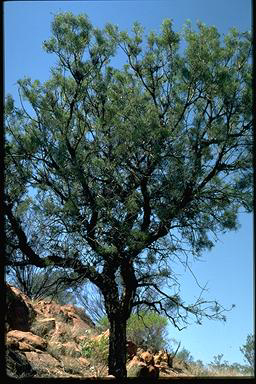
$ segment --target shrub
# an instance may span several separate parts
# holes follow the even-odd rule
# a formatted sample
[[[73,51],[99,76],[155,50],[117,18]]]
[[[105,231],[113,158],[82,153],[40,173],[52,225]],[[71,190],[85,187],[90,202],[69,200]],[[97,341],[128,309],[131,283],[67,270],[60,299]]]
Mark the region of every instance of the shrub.
[[[246,342],[240,349],[240,350],[244,356],[245,359],[249,364],[253,371],[254,367],[254,363],[255,349],[255,343],[254,336],[253,334],[249,334],[247,337]]]
[[[189,351],[183,347],[181,351],[177,353],[176,357],[181,360],[188,364],[191,364],[193,361],[193,357]]]
[[[152,352],[155,352],[166,347],[167,345],[167,329],[168,320],[164,317],[154,312],[141,312],[138,314],[132,314],[127,323],[127,339],[131,340],[140,347],[152,349]],[[99,327],[101,331],[103,331],[109,328],[109,324],[108,320],[106,316],[104,316],[99,323]]]
[[[44,338],[48,339],[50,331],[52,330],[52,328],[51,324],[43,322],[35,321],[32,324],[31,328],[31,332],[43,338]]]
[[[166,329],[168,322],[166,318],[154,312],[142,312],[138,314],[140,315],[134,314],[129,318],[127,325],[127,338],[132,340],[136,344],[143,347],[150,348],[155,352],[166,347],[167,343],[167,331]]]
[[[98,340],[92,339],[88,339],[84,340],[81,344],[81,355],[86,358],[92,359],[95,363],[106,365],[108,361],[108,337],[102,337],[102,338]]]

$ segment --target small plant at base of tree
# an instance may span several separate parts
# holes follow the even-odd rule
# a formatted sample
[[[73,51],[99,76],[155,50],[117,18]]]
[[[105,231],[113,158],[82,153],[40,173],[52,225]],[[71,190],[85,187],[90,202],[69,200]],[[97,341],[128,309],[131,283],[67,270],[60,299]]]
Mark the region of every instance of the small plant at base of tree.
[[[138,313],[133,313],[130,317],[127,322],[127,339],[132,341],[139,347],[146,349],[151,349],[154,353],[162,349],[167,348],[168,344],[168,338],[167,331],[168,319],[154,312],[148,312],[142,311]],[[99,329],[103,330],[107,330],[109,327],[109,322],[106,315],[100,320],[99,325]]]
[[[81,355],[86,358],[90,359],[95,363],[101,364],[103,365],[107,365],[108,357],[108,346],[109,342],[108,337],[102,336],[99,340],[91,339],[87,339],[82,342],[80,346],[81,350]]]

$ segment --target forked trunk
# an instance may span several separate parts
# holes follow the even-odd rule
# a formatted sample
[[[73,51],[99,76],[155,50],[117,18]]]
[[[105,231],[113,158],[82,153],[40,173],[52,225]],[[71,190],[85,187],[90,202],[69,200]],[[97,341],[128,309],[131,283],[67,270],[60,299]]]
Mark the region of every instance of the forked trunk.
[[[110,324],[109,347],[109,353],[108,362],[109,374],[113,375],[117,378],[127,377],[126,362],[126,321],[120,316],[116,316],[113,318],[109,319]]]

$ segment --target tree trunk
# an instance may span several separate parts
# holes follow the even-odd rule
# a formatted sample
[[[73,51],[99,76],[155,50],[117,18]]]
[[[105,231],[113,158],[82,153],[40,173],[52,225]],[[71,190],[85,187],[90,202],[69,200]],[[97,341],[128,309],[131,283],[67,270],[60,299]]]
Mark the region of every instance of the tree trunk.
[[[126,320],[121,316],[116,316],[109,318],[110,325],[109,346],[108,366],[109,370],[109,374],[113,375],[117,378],[127,377],[126,362]]]

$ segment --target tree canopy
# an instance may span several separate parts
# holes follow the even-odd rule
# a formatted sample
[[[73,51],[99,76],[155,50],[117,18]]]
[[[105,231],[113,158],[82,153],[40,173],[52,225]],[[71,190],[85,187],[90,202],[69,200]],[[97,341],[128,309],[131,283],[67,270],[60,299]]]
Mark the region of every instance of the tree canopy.
[[[52,68],[49,80],[43,83],[27,78],[18,81],[22,104],[18,108],[9,94],[6,100],[5,112],[6,142],[6,173],[5,206],[7,242],[6,264],[16,266],[31,264],[41,268],[49,266],[66,270],[71,281],[88,279],[101,291],[110,325],[109,371],[117,376],[125,376],[125,343],[125,325],[134,307],[141,305],[163,313],[178,327],[186,326],[189,316],[200,322],[203,317],[223,319],[222,307],[215,301],[210,303],[201,297],[194,303],[188,304],[183,301],[173,266],[175,258],[184,262],[190,253],[197,258],[206,249],[212,247],[219,233],[238,228],[238,211],[242,207],[249,212],[252,208],[252,157],[251,35],[233,29],[222,39],[216,28],[199,23],[197,32],[187,22],[182,33],[174,33],[171,20],[164,20],[159,33],[151,32],[145,38],[142,26],[135,22],[131,36],[110,23],[102,30],[93,27],[85,14],[76,16],[68,12],[56,14],[52,24],[52,37],[43,44],[44,51],[56,55],[58,61],[56,67]],[[121,52],[126,59],[122,68],[114,68],[111,64],[112,57]],[[183,52],[179,47],[182,37],[187,45]],[[169,291],[163,288],[169,283]]]

